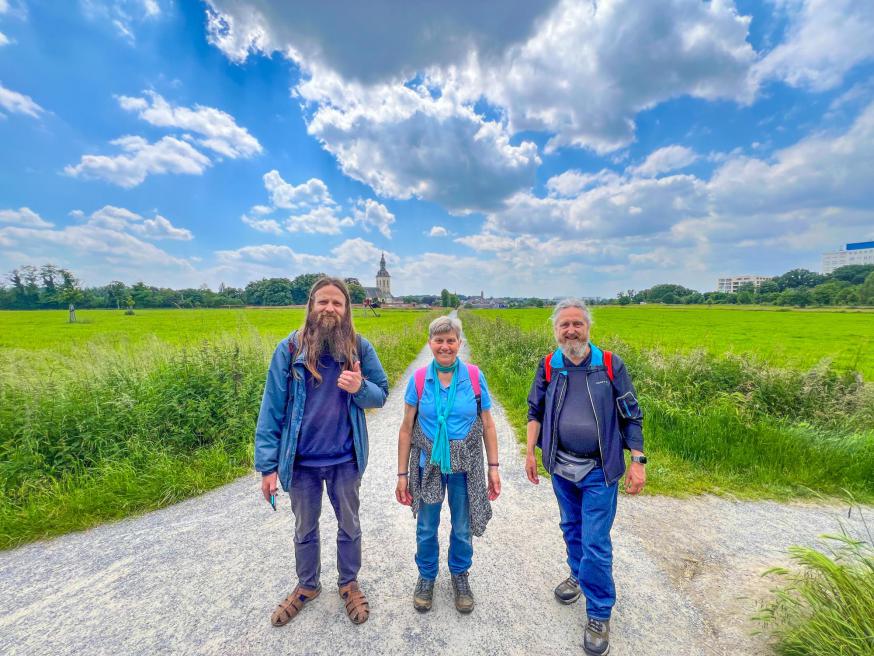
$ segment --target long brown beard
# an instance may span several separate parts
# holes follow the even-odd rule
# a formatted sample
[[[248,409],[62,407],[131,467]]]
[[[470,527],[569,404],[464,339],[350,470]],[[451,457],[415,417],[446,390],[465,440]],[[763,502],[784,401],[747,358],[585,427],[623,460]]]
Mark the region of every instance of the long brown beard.
[[[307,315],[302,337],[302,345],[306,352],[305,365],[318,384],[322,381],[322,377],[318,370],[318,363],[322,353],[329,352],[335,360],[344,362],[345,369],[349,370],[357,359],[356,346],[356,339],[353,326],[348,314],[341,317],[324,313],[319,314],[314,312]]]

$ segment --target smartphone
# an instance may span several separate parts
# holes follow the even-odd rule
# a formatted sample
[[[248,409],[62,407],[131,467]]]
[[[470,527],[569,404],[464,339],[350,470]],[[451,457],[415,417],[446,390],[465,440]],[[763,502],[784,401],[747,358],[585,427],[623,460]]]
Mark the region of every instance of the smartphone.
[[[271,493],[270,498],[270,504],[275,512],[276,510],[277,512],[276,503],[276,495]]]

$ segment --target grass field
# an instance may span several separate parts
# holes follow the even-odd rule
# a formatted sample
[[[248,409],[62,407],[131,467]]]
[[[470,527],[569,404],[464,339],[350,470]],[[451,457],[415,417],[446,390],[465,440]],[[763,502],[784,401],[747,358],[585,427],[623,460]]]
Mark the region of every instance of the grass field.
[[[302,322],[303,310],[153,310],[126,317],[122,312],[94,311],[79,314],[88,323],[67,325],[64,312],[0,312],[0,331],[6,343],[0,354],[0,548],[91,526],[103,521],[161,507],[218,486],[251,470],[254,428],[269,359],[278,340]],[[356,318],[356,328],[373,343],[391,381],[397,379],[422,347],[432,313],[409,311],[384,311],[379,318]]]
[[[592,308],[595,326],[592,341],[619,339],[637,348],[654,348],[666,353],[685,352],[702,348],[713,354],[732,353],[753,353],[771,364],[801,369],[813,367],[824,359],[830,360],[838,369],[859,371],[868,380],[874,381],[874,312],[831,310],[792,310],[754,306],[677,306],[648,305],[644,306],[597,306]],[[485,317],[498,316],[526,330],[549,330],[548,320],[551,310],[523,309],[519,310],[478,310],[473,313]]]
[[[750,498],[784,498],[843,495],[846,489],[867,503],[874,500],[874,386],[863,383],[859,376],[822,363],[810,370],[787,365],[775,366],[773,351],[767,358],[748,348],[741,354],[719,352],[713,340],[710,353],[682,342],[681,335],[691,315],[682,311],[658,330],[673,340],[674,348],[652,346],[650,335],[636,343],[634,330],[626,330],[620,316],[605,311],[612,308],[598,308],[592,341],[622,355],[634,380],[645,412],[646,451],[649,457],[647,491],[660,493],[681,494],[704,492],[724,493]],[[545,323],[546,310],[463,312],[465,332],[473,350],[473,359],[486,371],[490,387],[505,404],[520,441],[524,441],[528,392],[538,361],[555,346],[550,329]],[[669,309],[650,315],[650,308],[635,309],[626,316],[665,316]],[[806,348],[828,343],[809,336]],[[742,315],[716,311],[732,320],[745,321]],[[786,341],[791,336],[774,331],[774,341]],[[611,327],[625,339],[602,335]]]

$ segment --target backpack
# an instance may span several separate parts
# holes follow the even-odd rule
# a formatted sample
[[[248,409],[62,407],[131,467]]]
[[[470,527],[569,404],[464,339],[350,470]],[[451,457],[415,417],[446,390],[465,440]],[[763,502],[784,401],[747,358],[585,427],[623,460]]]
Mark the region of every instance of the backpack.
[[[479,368],[475,365],[467,363],[467,368],[475,397],[477,408],[477,415],[480,416],[482,412],[481,401],[481,390],[479,378]],[[425,383],[425,379],[428,367],[423,367],[416,370],[414,374],[414,378],[418,401],[421,401]]]
[[[606,372],[611,383],[614,381],[614,375],[612,357],[613,356],[612,352],[604,350],[606,351],[602,351],[603,355],[603,364],[606,368]],[[552,368],[551,361],[553,353],[549,353],[545,357],[544,361],[545,377],[547,383],[551,382],[552,374]]]

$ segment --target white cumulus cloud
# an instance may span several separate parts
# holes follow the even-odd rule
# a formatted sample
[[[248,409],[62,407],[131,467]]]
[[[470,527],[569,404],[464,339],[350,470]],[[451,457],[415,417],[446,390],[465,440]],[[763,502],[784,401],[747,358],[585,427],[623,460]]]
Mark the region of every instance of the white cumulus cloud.
[[[391,230],[391,226],[395,221],[395,216],[382,204],[372,199],[359,199],[353,212],[353,217],[356,223],[360,224],[364,229],[368,231],[372,228],[376,229],[384,236],[390,239],[392,235]]]
[[[657,150],[648,155],[642,164],[627,168],[629,173],[644,177],[654,177],[660,174],[685,168],[697,160],[698,156],[692,149],[677,145],[671,145]]]
[[[134,187],[142,183],[149,175],[173,173],[179,174],[200,175],[211,165],[210,159],[185,141],[167,136],[152,144],[140,136],[124,136],[109,143],[119,147],[124,153],[116,155],[83,155],[79,163],[65,167],[64,172],[70,176],[91,179],[101,179],[126,188]]]
[[[20,93],[7,88],[0,81],[0,108],[12,113],[23,114],[37,119],[45,110],[29,96]]]
[[[17,210],[11,209],[0,210],[0,224],[11,224],[35,228],[51,228],[53,224],[44,220],[41,216],[27,207],[22,207]]]
[[[173,106],[160,95],[151,91],[145,91],[145,97],[118,96],[118,102],[124,110],[136,112],[140,118],[155,126],[181,129],[201,135],[197,140],[200,145],[228,158],[251,157],[262,152],[263,148],[256,138],[251,135],[246,128],[239,126],[230,114],[215,108],[199,105],[192,107]]]

